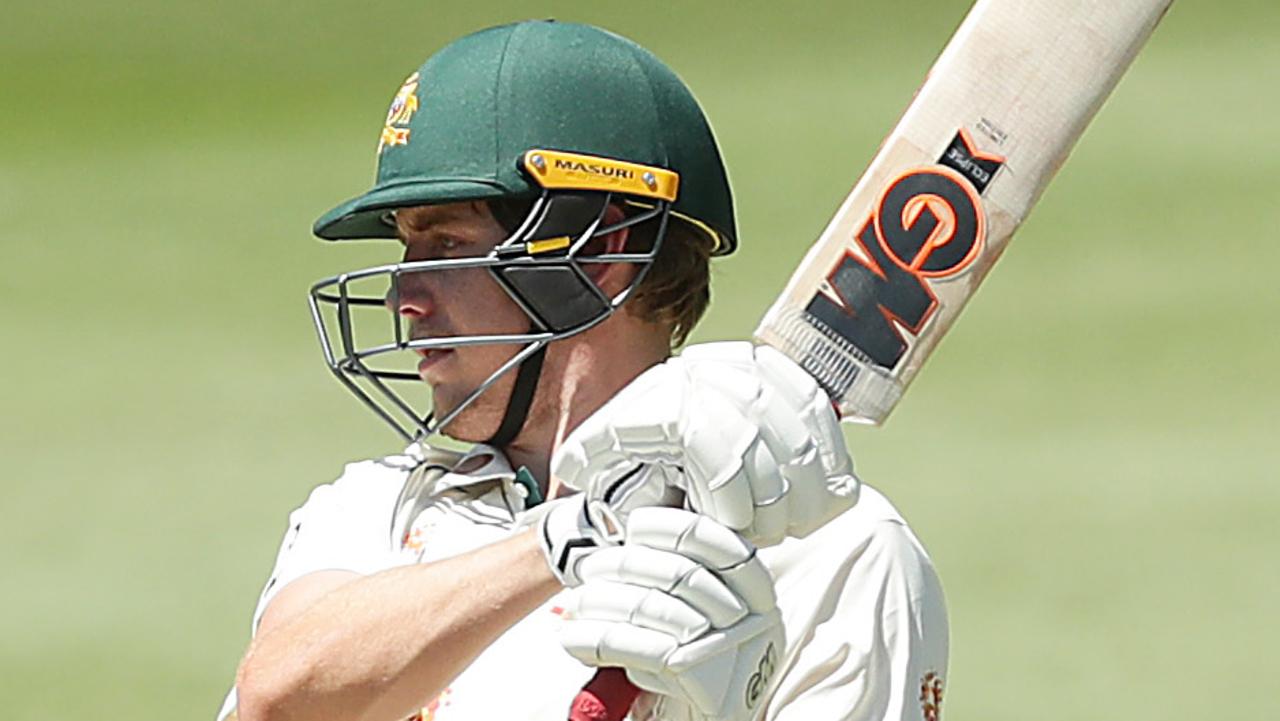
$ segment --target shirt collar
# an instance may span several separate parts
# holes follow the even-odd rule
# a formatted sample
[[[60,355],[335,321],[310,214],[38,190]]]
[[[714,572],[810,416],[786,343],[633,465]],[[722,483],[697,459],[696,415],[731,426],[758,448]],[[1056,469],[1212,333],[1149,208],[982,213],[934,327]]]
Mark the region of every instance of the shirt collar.
[[[416,459],[419,464],[433,464],[447,468],[448,472],[440,475],[431,486],[430,495],[436,495],[452,489],[465,490],[499,481],[503,489],[500,494],[513,514],[541,504],[544,498],[535,478],[523,467],[518,471],[512,469],[510,462],[498,448],[481,443],[477,443],[459,457],[456,452],[427,445],[419,442],[406,449],[406,454]],[[518,508],[510,506],[511,494],[520,499]]]
[[[501,451],[485,444],[476,444],[459,456],[456,451],[434,447],[418,442],[408,447],[405,453],[415,459],[419,465],[424,463],[442,466],[449,470],[435,484],[432,493],[452,488],[461,488],[496,481],[512,482],[517,474]]]

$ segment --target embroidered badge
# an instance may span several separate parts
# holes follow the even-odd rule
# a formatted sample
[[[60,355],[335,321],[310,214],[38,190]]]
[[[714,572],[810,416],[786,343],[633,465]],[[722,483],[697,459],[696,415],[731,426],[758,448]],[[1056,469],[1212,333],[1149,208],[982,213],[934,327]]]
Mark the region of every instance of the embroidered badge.
[[[938,721],[940,717],[943,694],[943,678],[934,672],[929,672],[922,678],[919,699],[922,705],[922,713],[925,721]]]
[[[410,135],[410,129],[406,127],[419,107],[417,92],[419,81],[419,73],[415,72],[405,80],[394,98],[390,107],[379,139],[378,154],[382,153],[387,146],[407,145]]]

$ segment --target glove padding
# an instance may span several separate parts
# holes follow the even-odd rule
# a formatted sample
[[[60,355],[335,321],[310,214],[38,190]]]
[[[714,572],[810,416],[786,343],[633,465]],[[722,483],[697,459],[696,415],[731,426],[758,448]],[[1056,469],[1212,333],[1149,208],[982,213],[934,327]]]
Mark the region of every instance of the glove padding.
[[[516,529],[533,526],[544,556],[553,573],[563,585],[571,587],[582,583],[577,567],[588,556],[600,549],[621,543],[623,539],[623,525],[631,509],[643,506],[673,505],[679,502],[679,493],[674,488],[674,469],[655,466],[643,466],[633,476],[637,483],[624,494],[613,494],[607,499],[592,499],[581,493],[547,502],[522,515]]]
[[[760,717],[784,648],[784,634],[771,576],[757,556],[754,547],[731,530],[704,516],[674,508],[638,508],[629,515],[624,543],[595,552],[577,567],[583,583],[567,598],[561,640],[567,651],[587,665],[623,667],[635,686],[685,702],[701,721],[745,721]]]
[[[680,355],[645,372],[577,427],[552,456],[552,473],[566,485],[584,492],[589,499],[606,499],[636,492],[636,487],[655,475],[635,472],[644,465],[675,467],[675,485],[686,493],[688,506],[719,521],[758,545],[772,545],[788,535],[805,536],[856,503],[859,483],[828,397],[808,374],[777,350],[744,342],[692,345]]]

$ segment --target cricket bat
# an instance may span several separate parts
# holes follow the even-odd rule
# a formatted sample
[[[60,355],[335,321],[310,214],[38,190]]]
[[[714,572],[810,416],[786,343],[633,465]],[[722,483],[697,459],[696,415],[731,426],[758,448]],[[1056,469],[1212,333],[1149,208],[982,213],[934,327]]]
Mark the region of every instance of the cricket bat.
[[[782,351],[814,376],[833,399],[843,419],[879,425],[883,422],[993,265],[1173,0],[978,0],[942,52],[913,101],[755,331],[755,338]]]
[[[940,55],[912,102],[755,331],[755,338],[792,358],[822,385],[845,421],[881,424],[994,264],[1173,0],[978,0]],[[634,694],[606,688],[603,676],[595,682],[596,695],[576,701],[569,721],[617,721],[625,716]],[[625,686],[625,675],[616,672],[614,683]]]

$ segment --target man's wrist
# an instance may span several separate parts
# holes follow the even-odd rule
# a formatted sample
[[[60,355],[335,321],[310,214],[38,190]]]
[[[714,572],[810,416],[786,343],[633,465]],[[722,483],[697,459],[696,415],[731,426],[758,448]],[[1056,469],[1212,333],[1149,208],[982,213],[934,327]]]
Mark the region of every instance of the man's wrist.
[[[548,509],[540,515],[534,528],[538,543],[552,572],[563,585],[572,587],[580,584],[581,580],[576,571],[578,563],[589,554],[609,543],[596,529],[587,513],[585,494],[576,495],[547,502]]]

